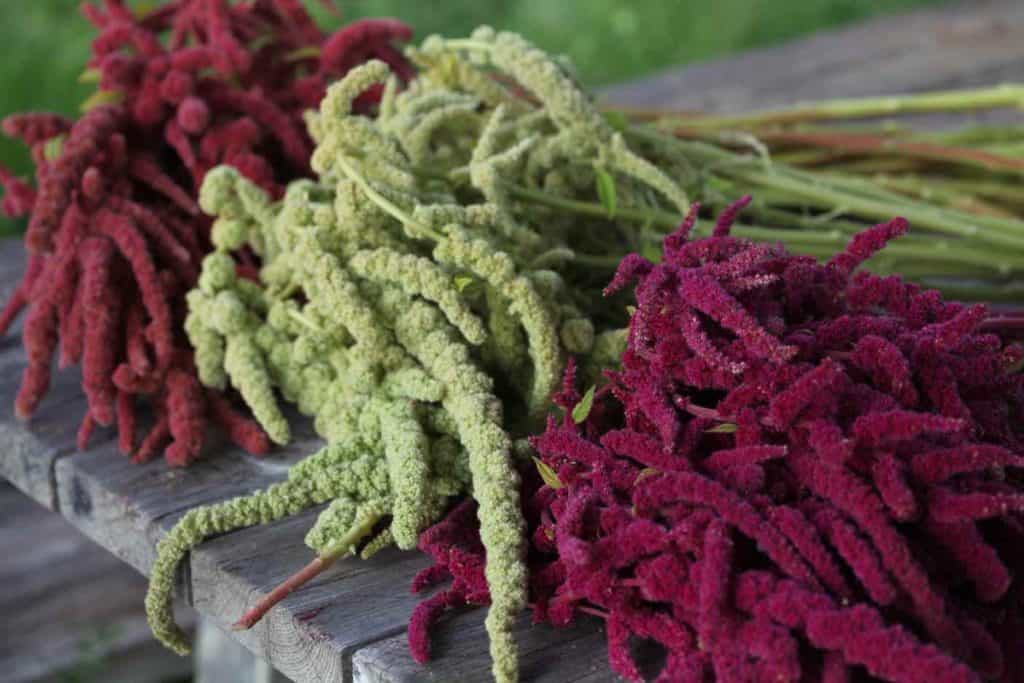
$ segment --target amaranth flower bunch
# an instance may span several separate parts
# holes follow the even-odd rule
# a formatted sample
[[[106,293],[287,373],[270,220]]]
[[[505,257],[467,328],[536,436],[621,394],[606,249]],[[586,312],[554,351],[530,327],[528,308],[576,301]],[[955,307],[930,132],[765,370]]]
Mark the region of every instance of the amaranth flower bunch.
[[[328,37],[322,33],[295,0],[257,0],[235,4],[226,0],[177,0],[138,17],[120,0],[106,0],[102,7],[87,3],[82,10],[98,30],[86,76],[100,85],[78,122],[48,114],[13,115],[4,120],[4,131],[30,145],[36,165],[36,188],[3,172],[0,178],[7,188],[2,209],[10,215],[30,214],[26,243],[30,254],[25,276],[0,319],[4,331],[26,307],[23,341],[29,360],[15,404],[17,416],[29,419],[49,388],[52,356],[59,351],[61,368],[81,363],[89,407],[78,437],[83,449],[96,424],[118,426],[121,449],[141,461],[152,457],[169,438],[166,459],[183,466],[200,455],[208,418],[217,420],[236,441],[252,452],[265,452],[270,445],[262,431],[221,396],[203,389],[197,379],[190,350],[181,329],[185,311],[184,294],[196,284],[201,259],[209,249],[209,220],[201,216],[194,197],[209,167],[230,163],[272,193],[280,193],[284,183],[307,173],[312,146],[301,120],[303,110],[317,105],[329,81],[371,56],[386,59],[407,79],[411,69],[391,43],[410,38],[410,29],[389,19],[357,22]],[[143,396],[156,406],[157,421],[142,443],[136,441],[136,407]],[[253,273],[257,262],[247,253],[238,264],[240,272]]]
[[[634,255],[623,260],[609,292],[637,283],[628,349],[586,412],[570,372],[558,402],[571,412],[533,440],[547,483],[524,492],[532,542],[531,580],[535,619],[566,625],[581,611],[605,618],[611,665],[630,680],[643,680],[629,648],[638,638],[657,642],[668,654],[658,680],[1019,681],[1024,670],[1020,647],[1024,632],[1020,574],[1024,567],[1024,459],[1021,455],[1022,350],[978,329],[986,308],[946,302],[934,291],[854,269],[908,227],[901,218],[863,232],[827,264],[729,236],[730,211],[708,239],[688,240],[695,213],[665,242],[660,264]],[[416,589],[452,575],[453,586],[421,605],[410,625],[410,642],[419,660],[428,656],[427,628],[449,606],[487,600],[482,547],[475,540],[473,517],[463,507],[421,537],[421,546],[439,562],[417,579]]]
[[[188,645],[173,624],[169,600],[172,571],[187,549],[211,533],[267,521],[331,499],[307,540],[319,557],[265,598],[238,623],[247,628],[290,591],[344,554],[369,554],[390,543],[414,548],[420,531],[441,516],[449,497],[470,491],[480,503],[483,543],[500,559],[487,569],[494,604],[488,618],[496,678],[510,681],[517,673],[511,622],[526,600],[514,438],[539,428],[570,352],[597,366],[621,354],[624,329],[595,330],[613,323],[592,270],[575,267],[581,255],[569,245],[615,253],[633,229],[602,216],[590,221],[534,209],[512,191],[531,186],[542,196],[594,198],[599,172],[646,206],[686,205],[682,191],[650,161],[629,149],[558,63],[517,36],[481,30],[466,48],[488,52],[490,68],[510,75],[534,97],[529,100],[462,55],[463,43],[432,38],[414,56],[429,72],[400,93],[399,80],[383,62],[369,62],[330,88],[318,114],[307,117],[317,148],[311,160],[319,180],[293,182],[279,202],[229,168],[210,173],[200,194],[203,208],[217,216],[212,235],[217,251],[205,260],[198,288],[189,294],[188,330],[201,380],[209,386],[237,388],[273,440],[285,442],[291,430],[276,401],[275,390],[309,416],[329,445],[292,469],[289,481],[262,494],[191,512],[163,542],[148,601],[150,620],[160,638],[182,652]],[[359,116],[356,105],[362,95],[384,83],[378,118]],[[262,261],[258,284],[238,275],[237,263],[251,249]]]

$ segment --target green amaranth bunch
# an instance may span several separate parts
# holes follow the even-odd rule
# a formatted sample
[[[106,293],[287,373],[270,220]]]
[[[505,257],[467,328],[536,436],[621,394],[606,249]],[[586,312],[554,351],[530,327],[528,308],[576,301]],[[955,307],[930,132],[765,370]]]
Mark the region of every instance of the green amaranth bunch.
[[[472,492],[478,503],[492,605],[487,619],[497,680],[516,678],[516,659],[510,624],[525,602],[525,574],[514,438],[537,428],[570,353],[600,368],[622,349],[622,322],[601,309],[602,275],[593,273],[579,247],[607,256],[632,247],[639,228],[602,218],[583,220],[531,205],[528,196],[588,200],[610,192],[637,205],[676,210],[687,207],[685,193],[656,164],[632,151],[575,85],[565,68],[517,36],[483,29],[467,42],[431,39],[414,55],[429,73],[402,93],[386,64],[371,61],[331,87],[318,113],[307,118],[317,148],[311,163],[320,180],[294,182],[278,202],[228,167],[209,173],[199,198],[203,209],[217,217],[211,236],[217,250],[205,259],[198,287],[190,293],[187,329],[203,384],[238,389],[272,440],[285,444],[291,435],[277,393],[311,417],[328,446],[292,467],[287,480],[253,495],[189,512],[161,543],[146,606],[157,637],[181,653],[189,646],[173,622],[169,600],[174,568],[188,550],[210,534],[267,522],[331,500],[306,539],[319,557],[239,622],[249,627],[278,599],[341,556],[358,552],[366,556],[391,543],[413,549],[419,532],[443,514],[451,496]],[[360,94],[382,82],[386,86],[377,119],[356,116],[351,105]],[[234,255],[249,248],[262,259],[258,282],[239,266]],[[491,68],[530,92],[503,87]],[[476,64],[458,55],[464,49],[487,58]]]

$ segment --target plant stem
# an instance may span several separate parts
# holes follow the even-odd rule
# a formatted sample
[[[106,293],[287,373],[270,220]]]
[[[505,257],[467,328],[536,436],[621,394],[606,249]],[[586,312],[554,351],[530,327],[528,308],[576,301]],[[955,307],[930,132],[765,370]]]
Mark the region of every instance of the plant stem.
[[[437,241],[441,241],[444,237],[433,229],[414,220],[410,215],[381,194],[354,168],[348,163],[342,155],[336,156],[336,162],[348,178],[357,184],[368,198],[384,211],[400,222],[416,231]]]
[[[1003,172],[1024,176],[1024,159],[1001,155],[980,149],[948,146],[933,143],[899,140],[871,135],[841,132],[821,133],[810,133],[795,131],[767,131],[756,135],[763,143],[829,149],[862,154],[877,154],[895,156],[902,159],[911,158],[959,164],[992,172]],[[706,137],[693,130],[680,129],[684,137]]]
[[[956,241],[908,237],[887,247],[887,253],[900,256],[902,263],[909,264],[913,262],[934,264],[927,272],[933,276],[943,273],[956,274],[965,265],[975,266],[979,272],[991,275],[1005,275],[1024,270],[1024,255],[1018,256],[1007,250],[986,250],[979,245],[963,246]],[[817,256],[830,256],[844,248],[851,236],[837,229],[821,230],[797,230],[745,225],[735,225],[732,231],[735,235],[759,241],[782,242],[794,251]],[[518,199],[587,216],[607,218],[607,209],[601,204],[552,196],[543,192],[508,183],[509,192]],[[617,207],[617,216],[624,219],[650,223],[671,229],[678,226],[681,218],[676,214],[656,209],[639,209],[631,207]],[[610,264],[607,257],[592,255],[576,255],[575,262],[604,268]]]
[[[1024,222],[972,215],[932,206],[894,195],[898,200],[881,201],[865,194],[863,183],[859,186],[848,180],[809,173],[777,166],[765,168],[761,164],[701,142],[691,142],[676,140],[675,144],[683,146],[688,153],[708,163],[719,162],[714,168],[715,173],[744,182],[749,189],[761,186],[789,194],[796,200],[802,200],[829,207],[844,206],[854,213],[873,220],[889,220],[895,215],[902,215],[912,222],[916,227],[986,242],[994,246],[1024,249]],[[665,136],[642,129],[632,129],[631,133],[650,141],[652,138],[666,144]]]
[[[977,214],[1007,219],[1015,219],[1015,214],[1008,210],[1000,208],[978,197],[955,190],[950,186],[932,180],[909,175],[894,177],[880,174],[872,177],[872,181],[882,187],[891,189],[909,196]]]
[[[711,116],[685,117],[686,125],[709,128],[740,128],[749,129],[767,125],[782,125],[812,121],[880,117],[896,115],[944,112],[958,112],[999,108],[1024,108],[1024,86],[1016,84],[1004,84],[986,88],[945,91],[919,94],[831,100],[799,104],[788,108],[768,110],[735,116]],[[624,113],[645,120],[661,118],[671,121],[672,113],[666,112],[623,109]]]
[[[270,609],[297,589],[314,578],[336,561],[338,557],[328,557],[318,556],[304,567],[275,588],[254,607],[243,615],[232,627],[233,631],[247,630],[259,622]]]
[[[247,630],[260,621],[270,609],[293,592],[317,576],[341,558],[352,553],[354,545],[367,535],[381,518],[380,514],[369,514],[361,520],[357,517],[357,522],[337,541],[326,548],[314,559],[275,588],[246,613],[232,626],[232,630]]]
[[[486,51],[492,50],[493,46],[489,43],[482,41],[471,39],[446,39],[443,44],[450,49],[457,50],[461,49],[465,50]]]

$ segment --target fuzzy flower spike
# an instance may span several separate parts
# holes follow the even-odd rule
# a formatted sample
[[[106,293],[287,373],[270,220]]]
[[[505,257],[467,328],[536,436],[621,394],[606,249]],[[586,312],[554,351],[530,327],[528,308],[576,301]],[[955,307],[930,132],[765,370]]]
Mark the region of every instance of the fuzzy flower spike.
[[[667,654],[659,681],[730,680],[952,682],[1021,680],[1024,615],[1020,577],[1024,571],[1024,489],[1022,348],[980,328],[985,308],[954,303],[897,278],[856,272],[861,263],[908,229],[901,218],[863,232],[826,264],[730,236],[728,217],[710,238],[690,240],[691,220],[666,241],[659,263],[636,256],[625,258],[608,291],[634,286],[636,299],[627,351],[585,410],[571,373],[558,401],[567,411],[534,440],[543,477],[524,477],[523,505],[531,536],[531,598],[536,619],[564,625],[581,612],[604,618],[612,669],[629,680],[644,680],[630,647],[635,638],[655,641]],[[421,547],[438,562],[417,580],[414,589],[452,576],[452,587],[420,605],[410,624],[410,644],[418,660],[428,657],[428,629],[449,607],[487,601],[483,554],[471,515],[462,507],[421,536]]]
[[[228,163],[276,197],[289,180],[308,174],[312,143],[304,128],[302,113],[320,102],[328,83],[371,56],[386,59],[403,79],[411,76],[409,64],[391,44],[411,37],[408,27],[390,20],[364,20],[327,37],[293,0],[258,0],[236,4],[227,0],[174,0],[140,17],[120,0],[83,5],[83,12],[98,31],[84,79],[99,86],[77,122],[49,114],[19,114],[4,119],[3,132],[28,144],[36,164],[35,188],[0,169],[0,181],[6,186],[3,209],[8,215],[30,215],[25,241],[30,255],[24,278],[0,318],[2,332],[26,309],[22,340],[29,360],[14,406],[18,417],[29,420],[49,388],[53,355],[58,355],[60,368],[80,364],[89,407],[78,438],[83,450],[95,426],[118,426],[120,448],[139,462],[154,457],[169,440],[164,454],[170,465],[186,465],[200,455],[211,418],[242,446],[254,453],[267,452],[270,442],[257,425],[233,407],[231,400],[198,383],[195,366],[205,373],[208,359],[194,360],[182,329],[187,291],[196,286],[202,258],[210,248],[209,220],[201,216],[195,196],[209,168]],[[140,401],[154,406],[157,420],[146,438],[137,442],[135,411]],[[251,274],[256,268],[254,253],[237,254],[237,269]],[[358,105],[365,110],[375,99],[370,92]],[[238,349],[232,349],[232,361],[240,362]]]
[[[201,207],[216,218],[211,234],[216,251],[204,260],[198,287],[189,294],[186,326],[203,383],[238,390],[272,439],[285,443],[291,434],[278,397],[310,416],[328,446],[291,470],[288,483],[271,493],[270,509],[281,515],[329,497],[331,503],[307,538],[318,558],[242,616],[238,627],[248,627],[297,586],[348,553],[370,554],[389,544],[413,549],[420,532],[440,517],[451,497],[471,492],[477,502],[483,545],[494,559],[485,572],[494,601],[487,620],[496,679],[513,680],[518,672],[511,623],[526,601],[525,547],[515,464],[515,438],[540,429],[570,353],[582,358],[585,375],[621,354],[625,319],[621,309],[611,311],[579,247],[594,254],[624,252],[636,229],[603,216],[586,221],[530,204],[530,192],[559,200],[593,200],[603,173],[623,197],[672,208],[667,176],[624,171],[645,156],[629,151],[569,78],[554,78],[553,60],[518,37],[484,31],[502,50],[498,67],[533,91],[531,99],[495,80],[493,69],[472,62],[460,45],[430,38],[412,57],[428,68],[437,60],[460,67],[427,74],[399,92],[397,75],[384,62],[368,61],[330,88],[318,111],[307,116],[317,180],[293,182],[279,200],[229,167],[208,174],[200,195]],[[156,634],[179,649],[187,646],[172,627],[166,578],[187,549],[209,532],[267,521],[262,506],[239,502],[207,510],[174,530],[161,548],[160,581],[154,580],[148,605]],[[564,112],[566,89],[599,131],[574,127]],[[384,84],[377,118],[361,116],[358,102]],[[257,281],[240,275],[234,264],[251,251],[261,263]]]

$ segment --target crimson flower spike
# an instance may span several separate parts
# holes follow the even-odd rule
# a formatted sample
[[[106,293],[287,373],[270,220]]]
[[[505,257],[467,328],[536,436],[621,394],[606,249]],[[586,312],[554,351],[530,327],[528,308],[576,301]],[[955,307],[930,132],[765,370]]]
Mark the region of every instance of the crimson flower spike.
[[[410,39],[411,29],[394,19],[363,19],[327,36],[297,0],[174,0],[140,16],[120,0],[84,3],[81,10],[96,30],[86,74],[98,83],[98,93],[83,105],[84,114],[76,120],[52,114],[16,114],[3,119],[3,132],[27,144],[36,165],[34,186],[0,167],[4,213],[30,216],[25,241],[29,261],[23,279],[0,316],[1,334],[25,311],[22,339],[29,361],[14,405],[17,416],[29,420],[50,388],[52,356],[59,352],[61,368],[81,364],[88,409],[78,436],[83,449],[96,427],[117,426],[121,449],[138,462],[163,452],[169,465],[185,466],[202,455],[207,421],[221,424],[237,444],[256,454],[266,453],[270,444],[256,422],[234,408],[228,396],[212,397],[199,385],[183,329],[186,293],[196,285],[200,263],[210,247],[211,220],[200,214],[196,195],[206,173],[219,164],[231,164],[272,195],[280,195],[288,182],[310,174],[309,161],[313,148],[302,113],[319,105],[329,84],[369,58],[383,59],[404,79],[412,78],[412,67],[395,45]],[[149,403],[158,418],[148,435],[137,441],[135,411]],[[365,93],[356,105],[370,114],[380,91]],[[239,264],[247,275],[258,273],[259,263]]]
[[[856,235],[847,249],[825,264],[728,235],[739,205],[724,213],[711,238],[690,240],[695,214],[666,242],[663,262],[655,264],[635,255],[623,259],[609,291],[634,286],[636,301],[627,350],[583,422],[550,420],[544,433],[532,439],[546,477],[525,476],[523,496],[530,533],[531,602],[535,619],[563,626],[582,613],[605,617],[611,667],[622,677],[642,680],[629,646],[634,637],[656,642],[668,655],[659,680],[861,680],[909,682],[1013,680],[1024,665],[1020,643],[1024,490],[1024,376],[1014,371],[1022,348],[997,336],[984,308],[944,301],[936,292],[857,270],[862,263],[909,227],[899,218]],[[452,578],[450,589],[421,604],[410,626],[410,644],[419,662],[429,656],[429,631],[452,606],[488,603],[487,591],[467,591],[486,561],[474,517],[463,507],[424,534],[422,546],[435,560],[416,586]]]

